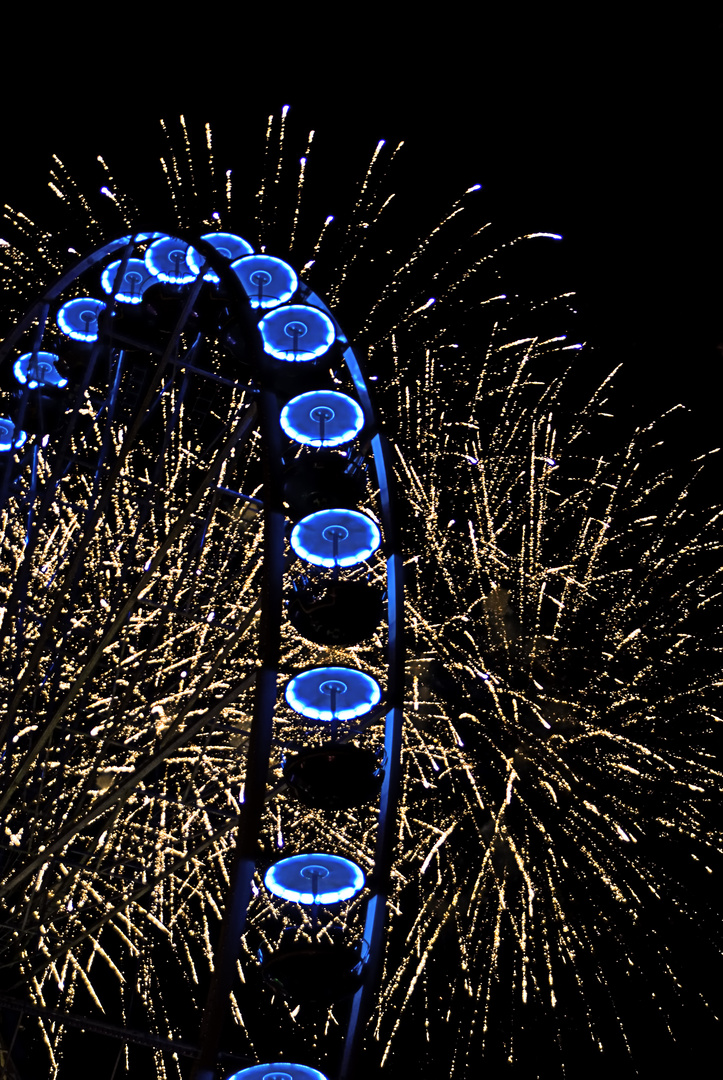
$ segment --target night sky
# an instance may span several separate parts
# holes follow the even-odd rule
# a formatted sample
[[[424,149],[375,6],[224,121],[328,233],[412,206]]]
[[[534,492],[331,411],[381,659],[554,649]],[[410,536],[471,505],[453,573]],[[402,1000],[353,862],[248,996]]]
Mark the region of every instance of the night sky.
[[[353,44],[335,27],[309,24],[271,28],[244,21],[233,56],[222,17],[190,49],[188,28],[168,24],[161,33],[145,29],[127,47],[58,18],[47,38],[32,44],[34,81],[40,95],[13,94],[0,111],[4,191],[20,202],[38,178],[44,184],[51,151],[78,166],[97,149],[119,163],[125,146],[134,162],[141,163],[144,144],[156,144],[158,118],[184,114],[257,146],[266,115],[289,103],[301,128],[307,125],[333,144],[340,172],[359,167],[379,138],[407,142],[407,166],[418,187],[408,198],[410,220],[424,219],[427,206],[439,213],[464,186],[480,182],[486,191],[486,214],[513,233],[542,229],[563,233],[566,242],[550,274],[578,291],[587,337],[601,351],[603,367],[625,362],[624,386],[643,417],[680,400],[699,414],[695,435],[715,424],[721,387],[720,259],[721,223],[716,137],[721,91],[716,77],[720,30],[714,19],[682,20],[628,13],[623,20],[581,13],[569,20],[558,14],[483,14],[472,22],[409,18],[403,29],[388,29],[381,13],[367,10],[353,30]]]
[[[517,282],[533,297],[565,288],[578,292],[578,338],[591,343],[592,379],[623,363],[612,399],[620,435],[681,401],[689,412],[679,420],[668,452],[673,463],[718,445],[723,335],[720,298],[722,229],[717,162],[720,28],[715,22],[682,25],[656,18],[605,22],[585,13],[567,23],[558,15],[521,26],[522,14],[448,23],[441,8],[425,23],[410,14],[404,30],[387,31],[382,13],[365,11],[348,38],[339,31],[309,26],[303,10],[279,19],[270,11],[265,25],[228,24],[217,12],[207,28],[200,8],[191,20],[154,35],[138,29],[131,44],[112,33],[96,37],[62,26],[25,52],[42,90],[41,106],[22,94],[0,107],[1,191],[14,208],[41,207],[51,153],[57,153],[78,176],[96,151],[104,154],[121,181],[126,169],[140,204],[146,147],[155,147],[158,119],[184,113],[192,124],[210,120],[223,146],[236,139],[256,157],[268,114],[288,103],[299,131],[314,127],[329,175],[359,174],[379,138],[406,142],[404,214],[411,236],[434,223],[464,188],[481,183],[485,217],[495,221],[499,236],[544,230],[563,234],[565,241],[533,257]],[[680,1057],[702,1065],[706,1053],[690,1046]],[[530,1071],[518,1075],[537,1075],[532,1055],[522,1053]]]

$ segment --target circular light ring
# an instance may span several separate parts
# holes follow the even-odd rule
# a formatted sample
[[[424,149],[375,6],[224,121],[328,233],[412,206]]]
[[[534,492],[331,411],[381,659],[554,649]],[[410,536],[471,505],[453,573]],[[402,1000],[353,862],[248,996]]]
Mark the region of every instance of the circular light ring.
[[[273,1062],[275,1063],[260,1064],[243,1069],[231,1075],[227,1080],[327,1080],[326,1076],[316,1069],[300,1064],[284,1062]]]
[[[321,666],[301,672],[289,681],[285,690],[285,698],[289,706],[296,712],[309,718],[325,722],[350,720],[367,714],[381,701],[381,689],[377,681],[365,672],[342,666]]]
[[[144,260],[138,259],[128,259],[126,268],[114,298],[120,302],[136,305],[142,303],[142,295],[148,285],[154,281],[154,277],[148,269]],[[116,284],[117,272],[123,260],[116,260],[104,269],[101,278],[101,285],[105,293],[111,295]]]
[[[27,438],[27,433],[21,430],[16,431],[15,424],[11,418],[0,417],[0,453],[7,452],[13,449],[19,449],[25,442]]]
[[[56,354],[39,350],[36,354],[30,352],[23,354],[14,362],[13,371],[15,377],[21,385],[27,385],[32,389],[42,386],[52,386],[61,389],[68,385],[68,380],[60,375],[55,368],[55,363],[60,359]]]
[[[164,283],[180,285],[189,283],[195,280],[197,275],[189,266],[186,259],[188,244],[174,237],[165,237],[150,244],[145,253],[145,264],[149,272],[160,281]]]
[[[253,254],[253,247],[245,240],[237,235],[223,232],[204,234],[201,238],[217,250],[219,254],[230,261]],[[199,274],[205,260],[204,256],[193,247],[189,247],[186,253],[187,264],[195,276]],[[204,275],[204,280],[217,284],[221,281],[218,276],[213,270],[208,270]]]
[[[297,290],[298,278],[295,272],[288,264],[277,258],[266,255],[251,255],[240,259],[232,264],[231,268],[239,279],[248,297],[252,307],[265,309],[272,308],[289,301]]]
[[[356,895],[365,887],[365,877],[363,871],[353,862],[340,856],[318,853],[304,853],[278,861],[267,870],[264,879],[265,886],[271,893],[284,899],[307,905],[316,904],[334,904],[350,899]]]
[[[91,298],[76,298],[65,303],[59,310],[57,316],[57,325],[62,332],[74,340],[89,342],[95,342],[98,338],[98,318],[107,305],[104,301]]]
[[[259,327],[266,352],[277,359],[289,362],[309,362],[325,354],[337,336],[333,321],[322,310],[301,304],[294,304],[277,308],[263,317],[259,323]]]
[[[340,508],[318,511],[300,520],[293,528],[290,539],[291,547],[299,557],[315,565],[332,568],[336,566],[343,567],[355,565],[371,556],[381,544],[380,530],[374,521],[361,512]]]
[[[352,398],[338,391],[318,390],[302,394],[292,399],[283,407],[280,417],[281,426],[288,437],[301,444],[319,447],[333,447],[350,442],[363,429],[364,415],[360,405]]]

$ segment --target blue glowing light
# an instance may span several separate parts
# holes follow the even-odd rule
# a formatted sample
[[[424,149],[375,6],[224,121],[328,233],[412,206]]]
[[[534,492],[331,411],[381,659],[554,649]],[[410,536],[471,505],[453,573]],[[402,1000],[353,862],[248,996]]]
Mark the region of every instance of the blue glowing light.
[[[189,267],[186,257],[189,246],[184,242],[172,237],[165,237],[150,244],[145,253],[145,264],[149,272],[160,281],[164,283],[181,285],[193,282],[198,274]]]
[[[309,718],[327,722],[334,720],[349,720],[368,714],[381,700],[381,688],[374,678],[359,670],[340,666],[323,666],[304,671],[290,680],[285,689],[285,697],[288,704],[294,711]]]
[[[340,392],[324,390],[316,390],[297,396],[287,403],[281,411],[280,422],[282,428],[289,438],[306,445],[332,447],[352,441],[364,425],[364,414],[359,404],[350,397]]]
[[[380,530],[374,521],[361,512],[341,508],[318,511],[300,520],[293,528],[290,539],[291,546],[299,557],[316,565],[328,567],[345,567],[354,565],[365,560],[379,547],[381,540]]]
[[[230,261],[253,254],[253,248],[247,241],[237,235],[222,232],[204,234],[201,239],[207,242],[217,250],[219,254]],[[194,247],[189,247],[186,254],[187,263],[196,276],[199,273],[205,260],[203,256]],[[204,280],[218,284],[220,279],[213,270],[208,270],[204,275]]]
[[[0,417],[0,452],[7,452],[11,450],[20,448],[25,442],[28,434],[24,431],[16,431],[13,420],[9,418]]]
[[[54,367],[59,358],[56,354],[43,351],[35,353],[29,352],[24,354],[14,363],[13,372],[19,383],[23,385],[27,384],[31,388],[36,388],[40,386],[52,386],[61,389],[68,385],[68,380],[60,375]]]
[[[273,1062],[275,1063],[260,1064],[243,1069],[231,1075],[227,1080],[327,1080],[326,1076],[316,1069],[300,1064],[284,1062]]]
[[[57,316],[57,325],[63,333],[75,340],[87,342],[95,342],[98,337],[98,318],[106,306],[104,301],[91,298],[76,298],[65,303],[59,310]]]
[[[364,888],[365,878],[361,868],[347,858],[323,853],[304,853],[275,862],[266,872],[263,882],[271,893],[284,899],[307,905],[316,904],[333,904],[352,898]]]
[[[324,312],[306,305],[295,304],[278,308],[263,317],[259,324],[265,351],[277,359],[290,362],[307,362],[323,355],[334,341],[336,334],[333,322]]]
[[[126,269],[120,282],[115,297],[120,302],[132,304],[140,304],[142,300],[142,294],[148,286],[154,280],[154,276],[150,273],[144,261],[140,259],[129,259],[126,265]],[[121,260],[116,260],[105,268],[101,276],[101,286],[106,294],[111,295],[115,286],[118,269],[121,265]]]
[[[280,259],[266,255],[251,255],[238,260],[232,264],[232,269],[239,279],[249,299],[251,306],[264,309],[275,307],[290,300],[298,288],[298,278],[293,269]]]

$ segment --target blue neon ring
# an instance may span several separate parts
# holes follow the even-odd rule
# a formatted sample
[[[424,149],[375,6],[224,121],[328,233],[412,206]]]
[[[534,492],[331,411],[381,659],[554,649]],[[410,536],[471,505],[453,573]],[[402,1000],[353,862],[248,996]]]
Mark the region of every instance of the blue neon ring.
[[[25,353],[16,360],[13,366],[13,372],[20,385],[28,385],[32,389],[42,386],[54,386],[61,389],[68,385],[68,380],[60,375],[55,368],[55,364],[59,359],[58,355],[50,352],[40,351],[35,355],[31,352]],[[31,366],[35,370],[30,374]]]
[[[353,862],[340,856],[323,853],[304,853],[278,861],[269,868],[264,877],[264,884],[271,893],[284,899],[307,905],[339,903],[352,898],[364,888],[365,878],[363,871]],[[312,873],[317,869],[326,872],[317,879],[317,893],[311,892]]]
[[[285,689],[285,698],[289,706],[296,712],[309,718],[325,722],[350,720],[365,715],[373,709],[381,699],[381,688],[374,678],[362,671],[341,666],[321,666],[301,672],[290,680]],[[338,687],[337,693],[332,695],[331,686]],[[332,696],[335,707],[332,712]]]
[[[15,424],[11,418],[0,417],[0,453],[7,452],[13,449],[19,449],[25,442],[27,438],[27,433],[21,430],[16,431]]]
[[[295,441],[305,445],[331,447],[350,442],[362,429],[364,422],[364,415],[360,405],[352,398],[345,394],[335,391],[317,390],[302,394],[292,399],[283,407],[280,417],[280,424],[287,436]],[[332,414],[324,418],[324,439],[320,438],[321,426],[319,416],[313,414],[319,409]]]
[[[129,259],[118,289],[114,298],[120,302],[138,305],[142,302],[142,294],[154,278],[148,269],[144,260],[138,259]],[[121,265],[122,260],[116,260],[104,269],[101,278],[101,285],[105,293],[111,296],[115,283],[118,269]]]
[[[289,362],[309,362],[325,354],[335,339],[336,332],[332,319],[319,309],[301,304],[293,304],[279,307],[265,315],[258,324],[263,341],[265,352],[277,359]]]
[[[160,281],[164,283],[180,285],[189,283],[195,280],[197,276],[190,268],[186,260],[188,246],[185,242],[173,237],[167,236],[153,242],[147,249],[145,255],[145,264],[149,272]]]
[[[326,1076],[316,1069],[300,1064],[284,1062],[273,1062],[275,1063],[260,1064],[243,1069],[231,1075],[227,1080],[327,1080]]]
[[[200,239],[205,241],[217,250],[219,254],[230,261],[253,254],[253,247],[245,240],[238,235],[222,232],[204,234]],[[189,247],[186,254],[186,259],[189,267],[197,276],[200,271],[205,260],[204,256],[193,247]],[[212,270],[208,270],[204,275],[204,280],[218,284],[220,280],[217,274]]]
[[[291,547],[299,557],[313,564],[331,568],[352,566],[370,557],[381,543],[380,530],[374,521],[361,512],[345,509],[329,509],[316,512],[300,520],[293,528],[290,539]],[[334,556],[333,535],[335,530],[339,530],[337,552]]]
[[[59,310],[57,316],[57,325],[62,332],[74,340],[89,342],[95,342],[98,338],[98,318],[107,305],[104,301],[91,298],[76,298],[65,303]]]
[[[288,264],[277,258],[266,255],[250,255],[233,262],[231,268],[239,279],[248,297],[252,307],[264,309],[273,308],[290,300],[298,288],[298,278],[294,270]]]

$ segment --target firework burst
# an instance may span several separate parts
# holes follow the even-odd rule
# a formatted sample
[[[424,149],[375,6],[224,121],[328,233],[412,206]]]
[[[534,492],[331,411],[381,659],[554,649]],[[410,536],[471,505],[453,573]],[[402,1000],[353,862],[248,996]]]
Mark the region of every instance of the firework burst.
[[[381,410],[394,436],[406,527],[409,617],[413,642],[405,738],[405,769],[389,948],[369,1046],[369,1062],[470,1075],[481,1052],[491,1067],[525,1076],[569,1074],[607,1056],[631,1071],[659,1037],[686,1046],[686,1018],[713,1015],[715,999],[701,981],[697,1002],[681,942],[699,940],[720,962],[721,939],[699,882],[720,868],[720,837],[713,811],[720,778],[715,757],[719,693],[719,514],[697,502],[695,476],[684,481],[655,467],[657,428],[640,430],[617,451],[604,436],[607,384],[581,405],[569,388],[582,345],[564,332],[573,324],[571,295],[555,296],[536,308],[504,293],[499,249],[552,239],[540,233],[495,246],[480,219],[478,186],[472,187],[401,257],[395,238],[393,168],[399,149],[379,144],[344,213],[331,215],[310,192],[315,133],[297,151],[284,116],[268,120],[262,168],[247,188],[219,164],[211,130],[165,129],[161,165],[173,219],[183,228],[229,228],[296,264],[367,351]],[[101,384],[86,386],[77,424],[60,455],[38,442],[27,454],[3,517],[6,744],[5,758],[4,931],[12,978],[36,1006],[104,1015],[178,1042],[196,1023],[227,888],[231,844],[244,782],[239,753],[249,731],[262,544],[256,502],[262,490],[255,433],[232,427],[248,406],[247,391],[227,376],[221,352],[203,359],[217,377],[215,401],[192,400],[170,386],[155,427],[142,438],[128,437],[148,376],[131,368],[121,375],[122,412],[108,425],[95,407]],[[51,181],[63,225],[50,231],[9,210],[10,244],[2,249],[9,326],[76,251],[135,226],[140,216],[101,158],[99,194],[87,195],[56,158]],[[261,984],[255,957],[302,919],[293,905],[281,912],[260,888],[252,905],[232,1000],[237,1051],[262,1059],[300,1048],[322,1064],[336,1054],[340,1007],[287,1005]],[[266,856],[314,836],[372,866],[374,822],[364,811],[313,815],[273,787],[264,826]],[[67,1030],[45,1016],[37,1024],[55,1075],[63,1077]],[[282,754],[310,735],[282,716],[275,750],[274,783]],[[382,672],[383,641],[350,650],[351,662]],[[317,655],[289,631],[283,663],[298,669]],[[180,1074],[179,1059],[156,1052],[153,1069],[162,1077]],[[211,473],[220,486],[250,497],[202,500]],[[99,488],[98,461],[119,462],[108,488]],[[358,933],[355,904],[337,922]]]

